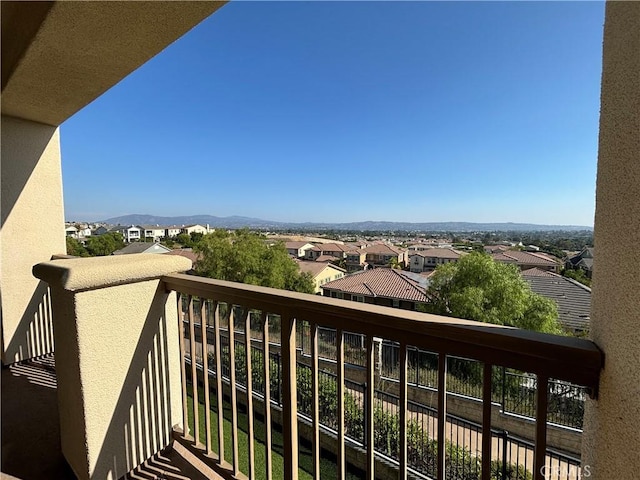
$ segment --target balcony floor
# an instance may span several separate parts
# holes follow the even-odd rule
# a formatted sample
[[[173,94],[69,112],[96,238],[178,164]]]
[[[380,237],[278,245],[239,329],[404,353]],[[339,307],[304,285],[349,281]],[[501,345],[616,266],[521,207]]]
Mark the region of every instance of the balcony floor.
[[[54,357],[50,355],[15,364],[2,368],[1,385],[1,468],[0,479],[43,480],[57,479],[64,480],[76,478],[62,455],[60,443],[60,431],[57,400],[57,388]],[[210,471],[202,472],[202,465],[183,455],[188,455],[181,446],[177,445],[175,449],[171,447],[158,454],[124,477],[139,480],[205,480],[209,478],[218,478]]]

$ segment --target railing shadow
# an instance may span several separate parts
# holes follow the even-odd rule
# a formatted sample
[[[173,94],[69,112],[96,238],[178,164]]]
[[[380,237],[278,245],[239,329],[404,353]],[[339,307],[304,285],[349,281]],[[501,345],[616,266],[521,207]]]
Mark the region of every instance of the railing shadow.
[[[23,361],[30,358],[43,356],[54,352],[54,342],[50,287],[44,282],[40,280],[25,310],[23,315],[6,347],[5,351],[7,356],[4,360],[6,364]]]
[[[104,438],[104,442],[94,465],[92,478],[119,479],[165,448],[170,444],[172,428],[171,417],[171,409],[172,395],[179,399],[179,392],[171,392],[169,368],[170,360],[168,355],[170,342],[178,343],[178,338],[167,338],[168,324],[165,309],[168,296],[162,289],[158,288],[139,337],[113,413]],[[179,369],[179,358],[172,360]]]
[[[53,356],[49,355],[20,363],[2,369],[2,473],[26,480],[38,480],[44,478],[53,478],[62,480],[75,478],[61,453],[60,434],[56,386],[56,377]]]

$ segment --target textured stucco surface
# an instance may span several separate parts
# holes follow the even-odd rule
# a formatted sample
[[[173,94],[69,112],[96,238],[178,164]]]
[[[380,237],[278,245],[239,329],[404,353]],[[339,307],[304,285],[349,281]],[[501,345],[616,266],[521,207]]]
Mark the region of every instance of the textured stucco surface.
[[[605,365],[602,373],[598,401],[587,401],[583,442],[583,465],[589,465],[590,477],[600,480],[637,478],[640,471],[640,322],[640,279],[637,249],[640,239],[640,2],[607,2],[604,41],[600,128],[595,227],[595,248],[592,311],[592,338],[605,353]]]
[[[46,294],[46,286],[31,274],[33,264],[49,260],[52,254],[65,252],[65,245],[59,132],[57,128],[32,122],[1,116],[1,193],[2,225],[0,234],[1,262],[0,282],[2,310],[3,362],[9,363],[49,352],[53,348],[43,339],[39,339],[48,328],[50,322],[43,311],[43,298]]]
[[[165,274],[190,270],[193,263],[187,258],[171,255],[131,254],[104,257],[76,258],[49,261],[33,266],[33,274],[50,284],[59,286],[65,290],[72,291],[79,291],[141,281],[146,279],[157,278]]]
[[[159,279],[161,275],[190,267],[190,261],[179,256],[173,260],[162,256],[141,254],[125,256],[127,267],[123,267],[123,257],[59,260],[38,265],[33,270],[50,282],[56,316],[56,356],[63,454],[80,479],[117,479],[169,444],[172,425],[181,423],[182,415],[179,341],[176,296],[165,292]],[[124,275],[128,283],[114,285],[114,275]],[[156,279],[148,278],[155,271]],[[88,280],[92,271],[95,278]],[[98,279],[105,283],[98,286]],[[89,284],[91,289],[83,289]]]

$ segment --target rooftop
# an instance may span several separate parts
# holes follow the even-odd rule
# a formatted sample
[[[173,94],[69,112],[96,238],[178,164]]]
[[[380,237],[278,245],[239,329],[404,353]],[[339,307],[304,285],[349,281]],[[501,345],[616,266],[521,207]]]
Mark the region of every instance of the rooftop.
[[[362,271],[325,284],[321,288],[359,295],[402,299],[417,302],[427,302],[427,299],[424,288],[418,282],[401,271],[385,268],[374,269]]]

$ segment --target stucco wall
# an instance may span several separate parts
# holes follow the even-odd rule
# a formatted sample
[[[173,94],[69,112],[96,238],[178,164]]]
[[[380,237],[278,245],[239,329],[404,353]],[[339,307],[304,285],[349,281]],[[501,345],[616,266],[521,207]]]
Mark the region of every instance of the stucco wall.
[[[53,350],[47,287],[30,273],[33,265],[50,259],[53,254],[64,254],[66,250],[65,242],[59,133],[57,128],[33,122],[2,116],[1,125],[1,192],[2,224],[0,236],[1,252],[1,264],[0,283],[2,310],[2,362],[10,363],[49,352]]]
[[[640,456],[637,451],[640,444],[640,282],[638,252],[640,237],[640,4],[636,2],[607,2],[605,23],[599,149],[597,181],[595,227],[595,249],[591,322],[591,336],[605,354],[605,365],[602,373],[598,401],[587,401],[583,442],[583,465],[589,465],[591,477],[599,480],[637,478],[640,471]]]
[[[180,359],[176,294],[167,294],[159,278],[164,274],[187,270],[191,261],[178,256],[134,254],[133,255],[67,259],[41,263],[33,267],[33,273],[50,284],[56,320],[56,362],[62,451],[77,477],[81,479],[118,479],[170,443],[172,427],[182,421],[182,399],[180,395]]]

